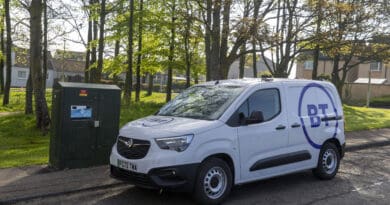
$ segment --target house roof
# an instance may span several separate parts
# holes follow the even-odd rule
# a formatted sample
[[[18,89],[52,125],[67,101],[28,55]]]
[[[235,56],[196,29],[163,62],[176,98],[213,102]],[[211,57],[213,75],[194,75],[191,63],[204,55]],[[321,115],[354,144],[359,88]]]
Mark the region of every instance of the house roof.
[[[74,72],[83,73],[85,70],[85,63],[86,62],[82,61],[67,59],[53,59],[53,64],[56,71],[62,71],[62,69],[66,72]]]
[[[382,84],[386,83],[387,79],[381,78],[371,78],[371,84]],[[368,78],[358,78],[358,79],[353,82],[356,83],[361,83],[368,84],[369,80]]]
[[[28,68],[30,67],[30,61],[29,63],[30,57],[29,49],[22,48],[14,46],[13,49],[13,50],[15,54],[15,58],[14,65],[15,67]],[[48,69],[51,70],[53,69],[52,58],[50,51],[48,51]]]
[[[300,54],[298,59],[301,61],[304,61],[308,59],[308,58],[312,58],[314,54],[314,50],[308,50],[306,51],[305,51]],[[321,52],[320,52],[319,56],[319,60],[332,60],[332,58],[328,56]]]

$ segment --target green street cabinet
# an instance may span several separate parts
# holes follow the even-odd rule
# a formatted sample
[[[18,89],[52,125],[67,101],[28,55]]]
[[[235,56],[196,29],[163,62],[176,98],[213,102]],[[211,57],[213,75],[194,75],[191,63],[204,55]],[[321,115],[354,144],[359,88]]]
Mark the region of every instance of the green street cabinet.
[[[111,148],[115,141],[118,134],[119,127],[120,107],[120,97],[121,91],[116,85],[57,82],[53,88],[52,103],[52,120],[49,163],[51,167],[58,169],[71,168],[80,168],[108,164]]]

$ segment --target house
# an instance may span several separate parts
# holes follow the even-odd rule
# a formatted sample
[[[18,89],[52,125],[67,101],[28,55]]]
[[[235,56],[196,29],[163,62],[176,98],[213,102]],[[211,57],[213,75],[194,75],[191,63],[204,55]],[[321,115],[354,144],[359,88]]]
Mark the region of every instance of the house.
[[[351,64],[357,64],[347,73],[346,80],[346,84],[344,87],[343,98],[348,99],[361,100],[366,98],[367,94],[369,79],[369,75],[371,75],[370,83],[371,89],[371,96],[376,97],[390,95],[390,63],[383,61],[378,61],[374,60],[370,62],[358,63],[358,59],[354,58],[356,59],[352,59]],[[309,51],[301,56],[297,63],[296,68],[296,78],[301,79],[311,79],[312,77],[313,64],[312,55]],[[333,59],[323,54],[320,54],[319,58],[317,74],[319,76],[321,75],[330,77],[333,69]],[[339,64],[340,68],[345,62],[341,60]],[[340,76],[341,78],[341,72],[339,72]]]
[[[85,52],[71,51],[65,51],[56,49],[53,59],[53,65],[55,72],[55,76],[53,77],[57,80],[63,80],[67,82],[84,82],[85,68]]]
[[[14,46],[11,55],[11,63],[12,67],[11,74],[11,87],[26,87],[27,80],[29,75],[29,50],[27,49],[22,48]],[[52,57],[49,51],[48,56],[48,66],[46,84],[47,87],[51,87],[54,81],[53,82],[54,71],[52,61]],[[6,68],[4,65],[4,75],[6,72]]]
[[[58,80],[63,78],[67,81],[76,82],[82,82],[84,77],[84,70],[85,62],[80,58],[75,59],[74,57],[64,59],[60,59],[53,57],[49,51],[48,54],[48,66],[46,84],[48,88],[52,87],[54,82]],[[29,68],[29,51],[30,50],[14,46],[13,50],[11,54],[11,63],[12,67],[11,78],[11,87],[26,87],[26,85],[30,69]],[[4,74],[6,69],[4,66]]]
[[[228,76],[227,78],[230,79],[235,79],[239,78],[239,72],[240,74],[239,67],[239,59],[237,59],[237,60],[233,62],[229,69]],[[268,71],[268,69],[265,63],[265,60],[270,65],[272,65],[272,61],[270,59],[266,58],[265,59],[261,58],[256,63],[257,72],[258,74],[263,72]],[[252,65],[245,65],[244,68],[244,77],[254,77],[253,74],[253,69]]]

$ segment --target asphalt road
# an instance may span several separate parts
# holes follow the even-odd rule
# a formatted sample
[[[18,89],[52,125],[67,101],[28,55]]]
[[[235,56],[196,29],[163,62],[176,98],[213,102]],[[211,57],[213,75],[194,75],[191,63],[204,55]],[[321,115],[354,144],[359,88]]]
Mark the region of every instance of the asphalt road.
[[[328,181],[321,181],[312,176],[310,171],[289,175],[235,187],[230,195],[224,204],[305,204],[349,204],[353,205],[366,204],[390,204],[390,146],[383,146],[346,153],[345,157],[342,162],[338,175],[332,180]],[[136,188],[130,185],[125,185],[117,187],[108,189],[91,191],[74,194],[38,199],[32,201],[22,202],[19,204],[131,204],[194,204],[190,194],[161,192],[146,190]]]

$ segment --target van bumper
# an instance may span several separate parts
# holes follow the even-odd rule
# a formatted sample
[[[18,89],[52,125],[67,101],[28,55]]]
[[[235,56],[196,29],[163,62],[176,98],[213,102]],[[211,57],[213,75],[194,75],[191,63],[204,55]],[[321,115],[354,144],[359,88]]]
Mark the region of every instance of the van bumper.
[[[342,143],[340,155],[342,159],[343,158],[345,154],[346,143],[344,143],[343,145]]]
[[[139,173],[122,169],[112,165],[110,169],[112,177],[120,180],[125,181],[140,187],[151,189],[164,189],[172,191],[188,192],[192,192],[193,190],[197,172],[197,170],[200,164],[186,164],[188,165],[183,165],[167,167],[155,168],[150,170],[147,174]]]

